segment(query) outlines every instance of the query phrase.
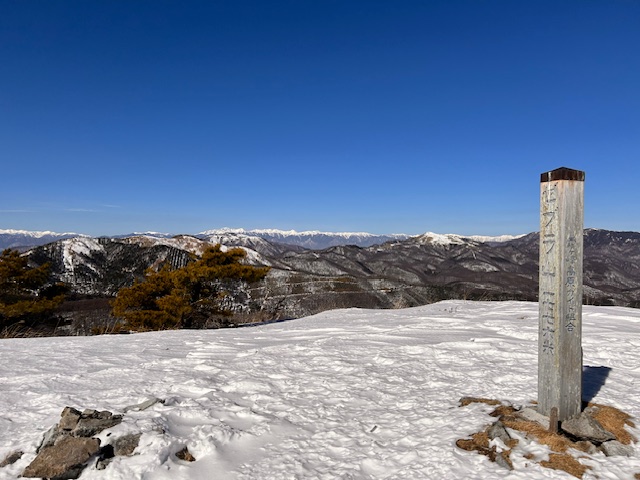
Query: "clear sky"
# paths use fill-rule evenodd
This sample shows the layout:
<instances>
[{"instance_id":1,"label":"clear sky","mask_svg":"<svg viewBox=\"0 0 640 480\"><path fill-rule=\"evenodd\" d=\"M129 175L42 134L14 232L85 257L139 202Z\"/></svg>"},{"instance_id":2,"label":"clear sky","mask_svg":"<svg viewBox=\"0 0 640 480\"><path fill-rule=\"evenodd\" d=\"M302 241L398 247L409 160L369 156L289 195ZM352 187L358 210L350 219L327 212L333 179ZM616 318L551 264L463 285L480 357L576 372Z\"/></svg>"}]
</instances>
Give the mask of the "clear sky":
<instances>
[{"instance_id":1,"label":"clear sky","mask_svg":"<svg viewBox=\"0 0 640 480\"><path fill-rule=\"evenodd\" d=\"M539 229L539 179L542 172L564 166L586 171L585 226L640 232L640 0L519 1L477 0L341 0L100 1L0 0L0 229L71 231L96 235L149 231L196 233L209 228L230 227L393 233L519 234Z\"/></svg>"}]
</instances>

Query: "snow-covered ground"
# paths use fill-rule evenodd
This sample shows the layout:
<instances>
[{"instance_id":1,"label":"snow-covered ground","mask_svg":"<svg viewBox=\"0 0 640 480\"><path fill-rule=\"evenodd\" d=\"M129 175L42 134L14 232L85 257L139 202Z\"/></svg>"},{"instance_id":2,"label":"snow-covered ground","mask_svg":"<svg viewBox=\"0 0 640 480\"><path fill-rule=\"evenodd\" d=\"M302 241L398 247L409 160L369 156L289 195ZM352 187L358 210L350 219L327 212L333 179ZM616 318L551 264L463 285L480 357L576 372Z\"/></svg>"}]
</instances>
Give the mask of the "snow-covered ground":
<instances>
[{"instance_id":1,"label":"snow-covered ground","mask_svg":"<svg viewBox=\"0 0 640 480\"><path fill-rule=\"evenodd\" d=\"M56 423L64 406L122 412L125 407L156 397L165 400L145 410L127 412L122 424L110 430L112 437L127 432L144 432L135 456L117 458L104 470L86 469L81 479L520 479L573 478L567 473L546 469L514 454L514 472L509 472L483 456L458 449L454 442L477 431L492 421L488 405L457 406L461 396L490 397L522 405L535 400L537 379L537 303L448 301L406 310L337 310L306 318L257 327L202 331L174 331L118 336L0 340L0 460L17 449L26 452L16 464L0 469L0 478L16 478L35 455L43 433ZM640 419L640 309L585 306L583 335L584 363L587 367L587 394L595 401L619 408ZM585 478L632 479L640 470L640 447L633 458L596 455ZM191 464L175 458L174 454L186 445L197 460ZM606 381L589 373L608 371ZM102 433L103 444L108 442L107 432Z\"/></svg>"}]
</instances>

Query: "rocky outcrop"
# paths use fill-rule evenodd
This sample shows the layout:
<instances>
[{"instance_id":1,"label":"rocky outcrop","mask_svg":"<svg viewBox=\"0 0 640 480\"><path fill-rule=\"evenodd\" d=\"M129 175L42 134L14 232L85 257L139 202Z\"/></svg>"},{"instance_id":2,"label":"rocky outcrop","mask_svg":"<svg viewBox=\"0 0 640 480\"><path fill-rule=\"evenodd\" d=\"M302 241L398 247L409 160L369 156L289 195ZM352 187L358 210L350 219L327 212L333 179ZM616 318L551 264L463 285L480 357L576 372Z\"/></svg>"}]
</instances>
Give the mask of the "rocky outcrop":
<instances>
[{"instance_id":1,"label":"rocky outcrop","mask_svg":"<svg viewBox=\"0 0 640 480\"><path fill-rule=\"evenodd\" d=\"M72 407L66 407L62 410L60 421L45 433L37 450L35 459L23 470L22 477L31 478L44 478L52 480L76 479L88 465L95 463L95 468L99 470L105 469L114 457L133 455L139 444L142 432L131 432L120 435L112 435L112 432L108 433L108 443L103 446L96 436L105 430L120 424L124 415L115 415L110 412L87 409L82 412ZM164 404L163 399L153 397L139 404L127 406L123 409L124 413L145 410L159 403ZM0 464L0 468L17 462L22 456L24 452L16 451L6 457ZM176 453L176 457L188 461L195 461L185 445L183 451Z\"/></svg>"},{"instance_id":2,"label":"rocky outcrop","mask_svg":"<svg viewBox=\"0 0 640 480\"><path fill-rule=\"evenodd\" d=\"M132 456L139 443L142 433L130 433L115 439L108 445L106 445L101 449L100 456L96 464L96 469L101 470L105 469L114 458L120 456Z\"/></svg>"},{"instance_id":3,"label":"rocky outcrop","mask_svg":"<svg viewBox=\"0 0 640 480\"><path fill-rule=\"evenodd\" d=\"M54 444L42 448L39 453L29 466L22 473L22 477L33 478L46 478L59 480L64 479L74 479L78 477L89 460L100 451L100 440L96 438L85 438L65 435L60 437Z\"/></svg>"},{"instance_id":4,"label":"rocky outcrop","mask_svg":"<svg viewBox=\"0 0 640 480\"><path fill-rule=\"evenodd\" d=\"M5 457L1 462L0 460L0 468L7 467L5 466L11 465L18 461L22 456L24 453L21 451L14 451L16 452L12 452Z\"/></svg>"},{"instance_id":5,"label":"rocky outcrop","mask_svg":"<svg viewBox=\"0 0 640 480\"><path fill-rule=\"evenodd\" d=\"M25 469L21 476L28 478L46 478L54 480L74 479L78 477L90 461L100 455L114 451L113 445L108 449L101 448L100 440L94 436L108 428L118 425L122 420L122 415L114 415L109 411L86 410L82 412L71 407L67 407L62 411L60 421L46 432L40 445L37 450L37 456ZM132 437L125 440L120 440L121 444L119 451L131 454L135 448Z\"/></svg>"},{"instance_id":6,"label":"rocky outcrop","mask_svg":"<svg viewBox=\"0 0 640 480\"><path fill-rule=\"evenodd\" d=\"M626 445L616 440L613 440L605 442L601 445L601 451L607 456L625 456L630 457L634 455L635 451L634 447L631 445Z\"/></svg>"}]
</instances>

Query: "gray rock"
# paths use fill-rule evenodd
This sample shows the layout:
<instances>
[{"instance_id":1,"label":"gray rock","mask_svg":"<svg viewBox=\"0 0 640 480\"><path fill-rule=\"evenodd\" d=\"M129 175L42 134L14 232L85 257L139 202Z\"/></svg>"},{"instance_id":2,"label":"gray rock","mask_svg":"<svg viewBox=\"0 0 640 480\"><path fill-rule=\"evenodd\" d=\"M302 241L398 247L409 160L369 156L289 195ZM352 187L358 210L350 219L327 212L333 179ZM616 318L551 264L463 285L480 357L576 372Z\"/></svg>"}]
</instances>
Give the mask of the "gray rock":
<instances>
[{"instance_id":1,"label":"gray rock","mask_svg":"<svg viewBox=\"0 0 640 480\"><path fill-rule=\"evenodd\" d=\"M139 441L141 437L141 432L136 434L128 434L118 438L114 440L113 445L114 451L114 455L119 456L128 456L132 455L134 451L137 447L139 445Z\"/></svg>"},{"instance_id":2,"label":"gray rock","mask_svg":"<svg viewBox=\"0 0 640 480\"><path fill-rule=\"evenodd\" d=\"M566 432L580 439L583 439L598 443L605 442L617 438L612 433L604 429L600 423L586 412L583 412L578 415L561 423L561 428Z\"/></svg>"},{"instance_id":3,"label":"gray rock","mask_svg":"<svg viewBox=\"0 0 640 480\"><path fill-rule=\"evenodd\" d=\"M496 454L495 460L495 464L496 463L502 467L509 470L513 470L513 465L510 459L509 454L507 451L503 451L503 452Z\"/></svg>"},{"instance_id":4,"label":"gray rock","mask_svg":"<svg viewBox=\"0 0 640 480\"><path fill-rule=\"evenodd\" d=\"M112 441L112 443L104 446L100 452L100 457L96 463L96 470L104 470L113 460L117 456L131 456L138 445L142 433L131 433L126 435L119 437Z\"/></svg>"},{"instance_id":5,"label":"gray rock","mask_svg":"<svg viewBox=\"0 0 640 480\"><path fill-rule=\"evenodd\" d=\"M164 400L154 397L136 405L131 405L124 408L125 413L132 410L141 411L145 410L158 403L164 404Z\"/></svg>"},{"instance_id":6,"label":"gray rock","mask_svg":"<svg viewBox=\"0 0 640 480\"><path fill-rule=\"evenodd\" d=\"M603 453L607 456L621 456L632 457L635 453L635 448L631 445L625 445L620 442L616 440L612 440L603 443L600 447Z\"/></svg>"},{"instance_id":7,"label":"gray rock","mask_svg":"<svg viewBox=\"0 0 640 480\"><path fill-rule=\"evenodd\" d=\"M16 462L22 457L23 453L22 451L16 451L7 455L0 463L0 468L6 467L6 466L14 464Z\"/></svg>"},{"instance_id":8,"label":"gray rock","mask_svg":"<svg viewBox=\"0 0 640 480\"><path fill-rule=\"evenodd\" d=\"M502 440L506 444L511 438L506 429L504 425L501 421L496 421L487 431L489 438L492 439L498 438Z\"/></svg>"},{"instance_id":9,"label":"gray rock","mask_svg":"<svg viewBox=\"0 0 640 480\"><path fill-rule=\"evenodd\" d=\"M526 407L517 412L516 411L516 416L524 420L536 422L542 426L546 429L549 429L549 417L539 413L538 411L530 407Z\"/></svg>"},{"instance_id":10,"label":"gray rock","mask_svg":"<svg viewBox=\"0 0 640 480\"><path fill-rule=\"evenodd\" d=\"M84 437L87 438L91 437L106 429L121 423L122 419L122 415L114 415L110 412L106 411L86 410L81 412L71 407L65 407L61 414L61 418L59 423L51 428L45 433L42 441L35 453L39 453L42 449L55 445L60 438L64 436Z\"/></svg>"},{"instance_id":11,"label":"gray rock","mask_svg":"<svg viewBox=\"0 0 640 480\"><path fill-rule=\"evenodd\" d=\"M59 438L54 445L43 448L40 452L22 474L23 477L32 478L45 478L59 480L78 478L90 458L98 453L100 448L100 440L92 438L80 438L64 435Z\"/></svg>"},{"instance_id":12,"label":"gray rock","mask_svg":"<svg viewBox=\"0 0 640 480\"><path fill-rule=\"evenodd\" d=\"M591 405L586 407L583 412L588 415L592 417L594 417L600 410L600 408L599 407L595 405Z\"/></svg>"},{"instance_id":13,"label":"gray rock","mask_svg":"<svg viewBox=\"0 0 640 480\"><path fill-rule=\"evenodd\" d=\"M82 414L77 426L71 431L71 434L77 437L91 437L108 428L112 427L122 422L122 415L113 415L107 411L100 412L93 410L85 410Z\"/></svg>"},{"instance_id":14,"label":"gray rock","mask_svg":"<svg viewBox=\"0 0 640 480\"><path fill-rule=\"evenodd\" d=\"M35 453L39 453L43 448L54 445L55 442L60 435L60 431L57 424L49 429L44 435L42 440Z\"/></svg>"},{"instance_id":15,"label":"gray rock","mask_svg":"<svg viewBox=\"0 0 640 480\"><path fill-rule=\"evenodd\" d=\"M106 458L104 459L99 459L96 464L96 470L103 470L112 462L113 458Z\"/></svg>"},{"instance_id":16,"label":"gray rock","mask_svg":"<svg viewBox=\"0 0 640 480\"><path fill-rule=\"evenodd\" d=\"M36 451L37 455L33 462L25 470L22 476L36 478L40 477L58 480L77 478L85 467L88 460L99 451L100 440L91 437L122 422L122 415L114 415L110 412L88 409L81 412L71 407L65 407L61 414L60 422L46 432L40 445Z\"/></svg>"},{"instance_id":17,"label":"gray rock","mask_svg":"<svg viewBox=\"0 0 640 480\"><path fill-rule=\"evenodd\" d=\"M81 417L81 412L71 407L65 407L61 415L61 419L58 425L59 429L65 431L70 431L74 429L77 425Z\"/></svg>"}]
</instances>

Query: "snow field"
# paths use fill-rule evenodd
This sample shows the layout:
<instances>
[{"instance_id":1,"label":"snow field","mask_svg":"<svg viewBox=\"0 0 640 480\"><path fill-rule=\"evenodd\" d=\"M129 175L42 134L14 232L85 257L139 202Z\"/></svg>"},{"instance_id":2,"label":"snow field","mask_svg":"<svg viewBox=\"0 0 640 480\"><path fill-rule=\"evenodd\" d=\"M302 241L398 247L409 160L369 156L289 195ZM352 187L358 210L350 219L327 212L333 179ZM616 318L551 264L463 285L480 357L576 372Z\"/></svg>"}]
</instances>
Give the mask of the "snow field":
<instances>
[{"instance_id":1,"label":"snow field","mask_svg":"<svg viewBox=\"0 0 640 480\"><path fill-rule=\"evenodd\" d=\"M0 479L16 478L34 457L43 433L57 421L65 405L118 412L154 397L165 400L143 411L128 411L122 424L101 434L103 445L124 432L144 432L135 456L117 458L103 471L88 468L80 478L87 479L353 479L519 479L574 478L562 472L545 469L523 458L527 452L544 457L548 450L523 438L519 452L513 455L515 470L511 473L484 457L457 449L455 441L478 431L493 420L488 414L493 408L476 403L460 409L457 401L463 396L489 397L522 405L535 400L537 384L537 303L448 301L417 308L401 310L336 310L311 317L257 327L202 331L173 331L117 336L1 340L0 374L0 459L19 448L26 453L18 463L0 470ZM583 330L584 365L611 368L605 381L590 385L595 401L613 405L640 419L640 400L635 393L640 382L640 311L614 307L584 307ZM640 454L634 458L595 456L586 478L631 478L640 471ZM191 464L177 459L174 454L186 445L197 460Z\"/></svg>"}]
</instances>

